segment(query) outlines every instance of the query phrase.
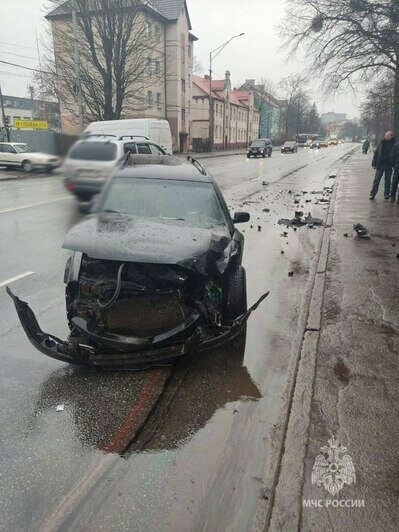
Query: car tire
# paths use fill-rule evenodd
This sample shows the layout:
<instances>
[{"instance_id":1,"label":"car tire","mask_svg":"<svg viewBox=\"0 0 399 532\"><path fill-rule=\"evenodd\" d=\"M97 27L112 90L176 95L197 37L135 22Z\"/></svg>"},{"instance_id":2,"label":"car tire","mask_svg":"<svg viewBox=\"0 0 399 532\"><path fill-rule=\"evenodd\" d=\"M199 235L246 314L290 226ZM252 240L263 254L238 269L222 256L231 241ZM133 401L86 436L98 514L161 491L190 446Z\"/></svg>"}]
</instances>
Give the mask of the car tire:
<instances>
[{"instance_id":1,"label":"car tire","mask_svg":"<svg viewBox=\"0 0 399 532\"><path fill-rule=\"evenodd\" d=\"M224 275L224 290L223 313L223 317L224 321L232 321L247 311L246 275L245 269L240 264L231 264Z\"/></svg>"},{"instance_id":2,"label":"car tire","mask_svg":"<svg viewBox=\"0 0 399 532\"><path fill-rule=\"evenodd\" d=\"M250 159L251 156L249 155L247 155L247 159Z\"/></svg>"},{"instance_id":3,"label":"car tire","mask_svg":"<svg viewBox=\"0 0 399 532\"><path fill-rule=\"evenodd\" d=\"M26 161L23 161L21 166L25 173L31 173L33 171L33 167L32 163L28 160L24 160Z\"/></svg>"}]
</instances>

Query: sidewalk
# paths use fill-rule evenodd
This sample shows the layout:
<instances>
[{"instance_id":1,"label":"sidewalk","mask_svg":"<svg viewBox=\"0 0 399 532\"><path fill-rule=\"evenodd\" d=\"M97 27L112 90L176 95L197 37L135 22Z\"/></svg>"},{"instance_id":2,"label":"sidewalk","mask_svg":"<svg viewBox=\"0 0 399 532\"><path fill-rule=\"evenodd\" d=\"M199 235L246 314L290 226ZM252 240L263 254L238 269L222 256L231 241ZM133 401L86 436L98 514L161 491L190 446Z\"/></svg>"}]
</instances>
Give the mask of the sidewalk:
<instances>
[{"instance_id":1,"label":"sidewalk","mask_svg":"<svg viewBox=\"0 0 399 532\"><path fill-rule=\"evenodd\" d=\"M357 152L344 166L339 175L335 201L330 216L332 224L327 244L325 266L318 267L310 314L299 363L297 380L271 513L270 530L376 531L397 530L399 521L399 260L399 205L384 201L382 187L374 203L368 199L373 177L370 157ZM312 476L320 478L326 472L331 461L314 463L322 446L328 446L333 435L348 450L338 454L337 464L346 481L356 480L350 484L338 485L339 493L332 496L332 485L320 480L319 486L312 484ZM351 229L356 222L363 223L371 233L371 239L359 239ZM337 479L334 471L329 479Z\"/></svg>"}]
</instances>

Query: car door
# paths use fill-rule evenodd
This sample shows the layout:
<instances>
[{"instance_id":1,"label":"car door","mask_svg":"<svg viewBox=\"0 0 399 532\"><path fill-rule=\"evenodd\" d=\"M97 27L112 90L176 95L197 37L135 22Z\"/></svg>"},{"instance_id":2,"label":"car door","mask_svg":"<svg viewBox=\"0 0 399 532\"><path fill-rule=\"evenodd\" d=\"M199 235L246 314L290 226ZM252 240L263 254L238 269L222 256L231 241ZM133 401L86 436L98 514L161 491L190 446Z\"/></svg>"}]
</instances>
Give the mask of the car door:
<instances>
[{"instance_id":1,"label":"car door","mask_svg":"<svg viewBox=\"0 0 399 532\"><path fill-rule=\"evenodd\" d=\"M10 144L3 144L3 152L1 155L1 157L3 164L16 166L15 165L20 165L19 156L19 155L16 149Z\"/></svg>"}]
</instances>

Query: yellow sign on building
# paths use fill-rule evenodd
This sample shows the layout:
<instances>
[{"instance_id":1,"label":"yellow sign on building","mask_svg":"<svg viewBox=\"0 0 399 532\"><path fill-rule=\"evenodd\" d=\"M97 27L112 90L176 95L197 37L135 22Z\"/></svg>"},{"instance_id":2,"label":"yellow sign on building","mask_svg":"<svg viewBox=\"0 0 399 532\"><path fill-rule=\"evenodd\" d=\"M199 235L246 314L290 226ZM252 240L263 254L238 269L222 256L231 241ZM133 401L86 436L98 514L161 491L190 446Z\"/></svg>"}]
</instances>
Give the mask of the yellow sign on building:
<instances>
[{"instance_id":1,"label":"yellow sign on building","mask_svg":"<svg viewBox=\"0 0 399 532\"><path fill-rule=\"evenodd\" d=\"M48 121L34 120L18 119L14 119L13 122L13 126L14 128L23 129L34 129L47 130L48 128Z\"/></svg>"}]
</instances>

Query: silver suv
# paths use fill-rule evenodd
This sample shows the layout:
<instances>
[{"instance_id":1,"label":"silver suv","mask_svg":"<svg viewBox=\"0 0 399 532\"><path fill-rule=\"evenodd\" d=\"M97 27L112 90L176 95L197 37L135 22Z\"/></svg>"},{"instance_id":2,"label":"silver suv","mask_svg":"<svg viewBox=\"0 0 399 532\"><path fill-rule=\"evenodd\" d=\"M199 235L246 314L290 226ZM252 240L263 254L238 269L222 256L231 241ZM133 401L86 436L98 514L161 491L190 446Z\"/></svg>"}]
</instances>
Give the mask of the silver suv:
<instances>
[{"instance_id":1,"label":"silver suv","mask_svg":"<svg viewBox=\"0 0 399 532\"><path fill-rule=\"evenodd\" d=\"M144 137L122 137L118 140L111 136L90 136L78 141L72 146L67 155L62 168L66 188L75 195L78 200L84 202L89 201L95 194L99 193L105 181L124 156L129 152L133 154L165 155L165 151L159 146L151 142Z\"/></svg>"}]
</instances>

